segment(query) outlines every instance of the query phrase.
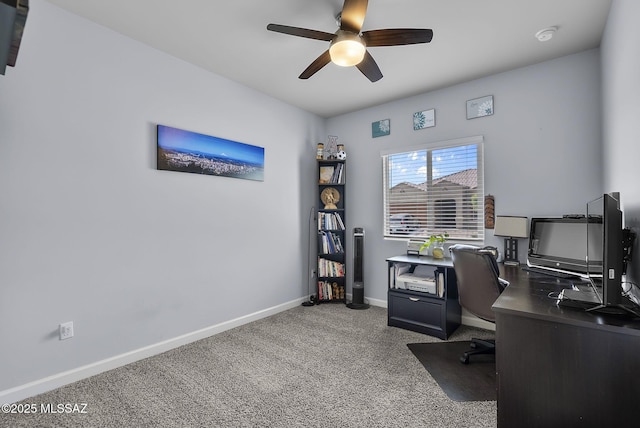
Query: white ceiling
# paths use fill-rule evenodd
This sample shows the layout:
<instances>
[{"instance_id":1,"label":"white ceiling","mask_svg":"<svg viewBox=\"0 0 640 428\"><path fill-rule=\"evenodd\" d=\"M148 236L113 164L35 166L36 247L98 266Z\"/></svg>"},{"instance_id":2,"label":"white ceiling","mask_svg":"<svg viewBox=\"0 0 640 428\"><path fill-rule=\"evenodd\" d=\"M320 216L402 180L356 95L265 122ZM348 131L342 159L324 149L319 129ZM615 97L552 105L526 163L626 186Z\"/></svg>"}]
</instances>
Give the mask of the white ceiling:
<instances>
[{"instance_id":1,"label":"white ceiling","mask_svg":"<svg viewBox=\"0 0 640 428\"><path fill-rule=\"evenodd\" d=\"M178 1L138 0L47 0L52 3L162 51L323 117L329 117L551 59L599 46L611 2L607 0L371 0L362 31L386 28L431 28L435 33L430 44L369 48L385 77L373 84L354 67L344 68L330 63L307 81L297 77L312 61L328 48L327 42L291 36L267 31L266 24L275 23L334 33L337 29L335 17L342 7L343 0L182 0ZM559 29L552 41L541 43L534 36L537 30L556 25Z\"/></svg>"}]
</instances>

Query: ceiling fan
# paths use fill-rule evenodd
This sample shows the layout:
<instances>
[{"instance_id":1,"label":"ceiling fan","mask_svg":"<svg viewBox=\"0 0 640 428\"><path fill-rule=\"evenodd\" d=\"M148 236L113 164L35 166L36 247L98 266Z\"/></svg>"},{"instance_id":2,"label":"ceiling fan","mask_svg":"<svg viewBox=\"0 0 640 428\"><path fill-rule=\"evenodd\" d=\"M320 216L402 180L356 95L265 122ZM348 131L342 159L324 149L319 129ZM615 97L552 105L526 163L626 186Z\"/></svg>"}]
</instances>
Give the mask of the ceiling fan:
<instances>
[{"instance_id":1,"label":"ceiling fan","mask_svg":"<svg viewBox=\"0 0 640 428\"><path fill-rule=\"evenodd\" d=\"M298 78L303 79L308 79L331 61L340 66L356 66L372 83L380 80L383 76L376 62L365 48L369 47L393 46L426 43L432 41L433 33L432 29L387 29L373 30L361 32L365 17L368 4L368 0L345 0L341 12L338 16L339 28L334 34L315 30L276 24L267 25L268 30L285 34L330 42L329 49L324 52L306 68Z\"/></svg>"}]
</instances>

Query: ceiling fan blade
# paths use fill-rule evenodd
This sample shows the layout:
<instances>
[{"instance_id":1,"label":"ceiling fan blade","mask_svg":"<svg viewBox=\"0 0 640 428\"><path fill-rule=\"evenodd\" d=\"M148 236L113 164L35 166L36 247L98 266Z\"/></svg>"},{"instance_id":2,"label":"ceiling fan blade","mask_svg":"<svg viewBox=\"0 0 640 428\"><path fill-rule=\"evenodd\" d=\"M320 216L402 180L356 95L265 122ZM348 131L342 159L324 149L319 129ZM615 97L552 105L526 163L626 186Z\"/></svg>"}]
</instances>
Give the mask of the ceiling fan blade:
<instances>
[{"instance_id":1,"label":"ceiling fan blade","mask_svg":"<svg viewBox=\"0 0 640 428\"><path fill-rule=\"evenodd\" d=\"M356 33L360 33L365 17L368 4L368 0L345 0L344 2L342 11L340 17L340 27L342 30L349 31Z\"/></svg>"},{"instance_id":2,"label":"ceiling fan blade","mask_svg":"<svg viewBox=\"0 0 640 428\"><path fill-rule=\"evenodd\" d=\"M368 47L392 46L425 43L431 42L433 35L433 31L429 29L383 29L379 30L364 31L362 37Z\"/></svg>"},{"instance_id":3,"label":"ceiling fan blade","mask_svg":"<svg viewBox=\"0 0 640 428\"><path fill-rule=\"evenodd\" d=\"M331 41L336 35L332 33L328 33L321 31L313 30L302 28L283 25L275 24L268 24L267 28L268 30L285 34L319 40L327 41Z\"/></svg>"},{"instance_id":4,"label":"ceiling fan blade","mask_svg":"<svg viewBox=\"0 0 640 428\"><path fill-rule=\"evenodd\" d=\"M375 82L381 79L383 76L377 64L371 55L367 51L363 60L358 64L356 66L371 82Z\"/></svg>"},{"instance_id":5,"label":"ceiling fan blade","mask_svg":"<svg viewBox=\"0 0 640 428\"><path fill-rule=\"evenodd\" d=\"M321 69L331 61L329 49L322 54L307 67L298 78L302 79L307 79L309 78Z\"/></svg>"}]
</instances>

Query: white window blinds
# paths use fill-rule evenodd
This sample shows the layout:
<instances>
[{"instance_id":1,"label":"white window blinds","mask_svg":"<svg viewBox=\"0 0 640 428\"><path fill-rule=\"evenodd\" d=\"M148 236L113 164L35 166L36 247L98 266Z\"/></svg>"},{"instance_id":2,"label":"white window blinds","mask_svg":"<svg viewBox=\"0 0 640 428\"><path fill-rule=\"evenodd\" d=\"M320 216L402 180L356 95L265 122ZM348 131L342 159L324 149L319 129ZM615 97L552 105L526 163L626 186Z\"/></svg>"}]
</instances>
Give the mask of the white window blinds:
<instances>
[{"instance_id":1,"label":"white window blinds","mask_svg":"<svg viewBox=\"0 0 640 428\"><path fill-rule=\"evenodd\" d=\"M484 240L483 137L477 136L422 146L407 150L382 153L383 170L384 236L389 237L428 237L434 234L446 233L450 235L449 239L464 240Z\"/></svg>"}]
</instances>

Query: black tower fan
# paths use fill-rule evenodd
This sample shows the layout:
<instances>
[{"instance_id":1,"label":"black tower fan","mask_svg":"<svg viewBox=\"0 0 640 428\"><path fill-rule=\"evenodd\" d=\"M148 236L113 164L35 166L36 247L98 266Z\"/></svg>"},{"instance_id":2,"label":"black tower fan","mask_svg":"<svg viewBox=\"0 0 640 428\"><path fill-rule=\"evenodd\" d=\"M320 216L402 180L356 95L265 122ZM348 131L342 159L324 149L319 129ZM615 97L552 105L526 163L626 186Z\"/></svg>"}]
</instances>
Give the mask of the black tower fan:
<instances>
[{"instance_id":1,"label":"black tower fan","mask_svg":"<svg viewBox=\"0 0 640 428\"><path fill-rule=\"evenodd\" d=\"M359 227L354 228L354 268L352 294L352 302L347 304L347 307L354 309L365 309L370 308L368 304L364 303L364 291L363 270L364 248L364 241L365 233L363 228Z\"/></svg>"}]
</instances>

